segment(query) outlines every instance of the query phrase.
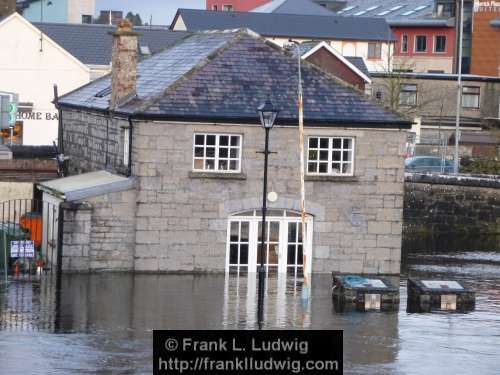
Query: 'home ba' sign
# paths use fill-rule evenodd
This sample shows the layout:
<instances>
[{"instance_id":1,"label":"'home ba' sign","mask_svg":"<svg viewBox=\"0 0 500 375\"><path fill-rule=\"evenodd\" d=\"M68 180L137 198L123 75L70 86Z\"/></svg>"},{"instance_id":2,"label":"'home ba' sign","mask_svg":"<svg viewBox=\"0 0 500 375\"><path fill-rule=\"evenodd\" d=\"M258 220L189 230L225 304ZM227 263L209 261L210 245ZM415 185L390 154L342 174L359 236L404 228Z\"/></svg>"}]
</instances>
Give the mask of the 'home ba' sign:
<instances>
[{"instance_id":1,"label":"'home ba' sign","mask_svg":"<svg viewBox=\"0 0 500 375\"><path fill-rule=\"evenodd\" d=\"M27 240L23 240L21 241L11 241L11 257L14 258L26 257L27 258L34 258L35 252L34 245L34 241Z\"/></svg>"}]
</instances>

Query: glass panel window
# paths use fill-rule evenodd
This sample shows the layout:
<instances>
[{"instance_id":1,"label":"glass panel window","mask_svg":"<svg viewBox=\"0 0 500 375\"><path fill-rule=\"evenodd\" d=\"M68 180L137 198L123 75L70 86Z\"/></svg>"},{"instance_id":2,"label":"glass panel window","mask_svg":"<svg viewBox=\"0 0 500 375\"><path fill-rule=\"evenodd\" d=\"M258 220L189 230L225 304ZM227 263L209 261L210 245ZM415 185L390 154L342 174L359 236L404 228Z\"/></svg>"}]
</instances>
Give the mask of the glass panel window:
<instances>
[{"instance_id":1,"label":"glass panel window","mask_svg":"<svg viewBox=\"0 0 500 375\"><path fill-rule=\"evenodd\" d=\"M240 268L244 267L245 271L248 265L250 236L249 235L250 222L246 221L230 221L229 250L229 266L233 268Z\"/></svg>"},{"instance_id":2,"label":"glass panel window","mask_svg":"<svg viewBox=\"0 0 500 375\"><path fill-rule=\"evenodd\" d=\"M427 50L427 37L424 35L417 35L415 38L415 52L426 52Z\"/></svg>"},{"instance_id":3,"label":"glass panel window","mask_svg":"<svg viewBox=\"0 0 500 375\"><path fill-rule=\"evenodd\" d=\"M346 137L310 137L308 140L308 149L307 172L311 175L319 175L323 174L328 175L353 175L354 149L354 138Z\"/></svg>"},{"instance_id":4,"label":"glass panel window","mask_svg":"<svg viewBox=\"0 0 500 375\"><path fill-rule=\"evenodd\" d=\"M381 59L382 51L382 44L380 43L368 43L368 59Z\"/></svg>"},{"instance_id":5,"label":"glass panel window","mask_svg":"<svg viewBox=\"0 0 500 375\"><path fill-rule=\"evenodd\" d=\"M221 134L194 134L193 157L193 169L196 171L233 172L239 172L241 164L241 135Z\"/></svg>"},{"instance_id":6,"label":"glass panel window","mask_svg":"<svg viewBox=\"0 0 500 375\"><path fill-rule=\"evenodd\" d=\"M417 103L417 85L415 84L401 84L400 87L399 104L403 106L415 106Z\"/></svg>"},{"instance_id":7,"label":"glass panel window","mask_svg":"<svg viewBox=\"0 0 500 375\"><path fill-rule=\"evenodd\" d=\"M478 87L464 86L462 89L462 107L465 108L476 108L476 109L480 107L480 88Z\"/></svg>"},{"instance_id":8,"label":"glass panel window","mask_svg":"<svg viewBox=\"0 0 500 375\"><path fill-rule=\"evenodd\" d=\"M442 53L446 52L446 36L437 36L435 37L434 52L440 53Z\"/></svg>"},{"instance_id":9,"label":"glass panel window","mask_svg":"<svg viewBox=\"0 0 500 375\"><path fill-rule=\"evenodd\" d=\"M401 45L401 52L403 53L407 53L408 51L408 35L404 34L403 36L402 34Z\"/></svg>"}]
</instances>

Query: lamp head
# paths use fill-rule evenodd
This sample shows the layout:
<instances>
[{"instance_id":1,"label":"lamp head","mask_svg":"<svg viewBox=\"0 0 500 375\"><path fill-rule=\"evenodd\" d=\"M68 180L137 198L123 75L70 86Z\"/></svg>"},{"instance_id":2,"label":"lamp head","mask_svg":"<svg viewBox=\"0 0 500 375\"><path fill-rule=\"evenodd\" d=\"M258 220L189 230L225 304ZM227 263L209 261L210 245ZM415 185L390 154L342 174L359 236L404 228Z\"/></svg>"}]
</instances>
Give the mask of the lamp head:
<instances>
[{"instance_id":1,"label":"lamp head","mask_svg":"<svg viewBox=\"0 0 500 375\"><path fill-rule=\"evenodd\" d=\"M261 124L264 128L268 129L272 128L279 112L273 105L270 99L267 99L265 103L258 107L258 111L260 119Z\"/></svg>"}]
</instances>

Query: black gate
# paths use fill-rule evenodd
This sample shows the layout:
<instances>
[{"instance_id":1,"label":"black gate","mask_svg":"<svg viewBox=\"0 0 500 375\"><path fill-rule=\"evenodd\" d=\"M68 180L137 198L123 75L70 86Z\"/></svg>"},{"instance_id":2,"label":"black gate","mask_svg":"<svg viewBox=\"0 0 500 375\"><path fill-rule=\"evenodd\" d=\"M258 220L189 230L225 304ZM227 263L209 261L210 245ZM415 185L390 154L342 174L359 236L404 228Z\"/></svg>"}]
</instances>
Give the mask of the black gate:
<instances>
[{"instance_id":1,"label":"black gate","mask_svg":"<svg viewBox=\"0 0 500 375\"><path fill-rule=\"evenodd\" d=\"M38 273L46 273L57 270L60 262L57 256L59 223L59 205L45 201L33 199L16 199L0 203L0 274L3 281L7 281L8 275L30 275Z\"/></svg>"}]
</instances>

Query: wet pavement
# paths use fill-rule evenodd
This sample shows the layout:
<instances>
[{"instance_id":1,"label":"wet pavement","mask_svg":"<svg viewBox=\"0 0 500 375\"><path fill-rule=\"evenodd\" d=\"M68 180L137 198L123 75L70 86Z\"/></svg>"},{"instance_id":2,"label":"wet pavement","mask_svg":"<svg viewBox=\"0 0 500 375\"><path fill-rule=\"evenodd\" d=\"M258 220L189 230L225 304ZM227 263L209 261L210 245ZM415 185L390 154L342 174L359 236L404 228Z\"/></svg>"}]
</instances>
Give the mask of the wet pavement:
<instances>
[{"instance_id":1,"label":"wet pavement","mask_svg":"<svg viewBox=\"0 0 500 375\"><path fill-rule=\"evenodd\" d=\"M243 276L207 275L201 276L175 275L95 274L64 276L60 295L55 292L55 281L51 279L11 280L7 288L0 292L0 374L148 374L152 372L152 329L256 329L256 279ZM291 329L344 329L344 373L349 374L500 374L500 251L460 251L455 250L433 253L425 251L406 254L405 274L400 280L401 301L399 312L338 313L333 310L330 289L332 278L328 275L313 275L311 297L305 304L301 298L301 279L273 277L269 279L266 300L266 328ZM434 278L460 279L477 291L476 308L470 313L434 313L418 314L406 312L406 274Z\"/></svg>"}]
</instances>

